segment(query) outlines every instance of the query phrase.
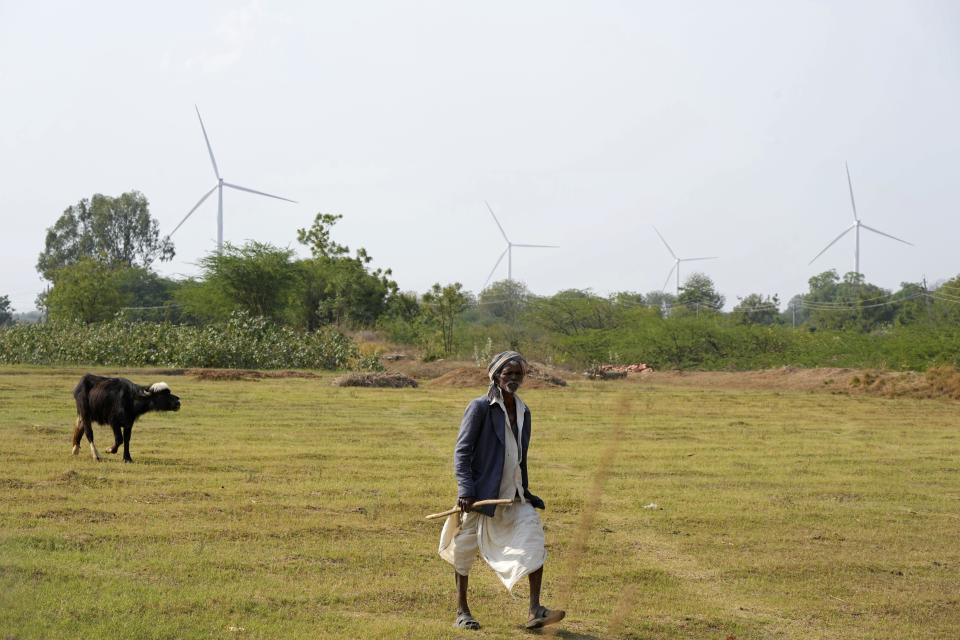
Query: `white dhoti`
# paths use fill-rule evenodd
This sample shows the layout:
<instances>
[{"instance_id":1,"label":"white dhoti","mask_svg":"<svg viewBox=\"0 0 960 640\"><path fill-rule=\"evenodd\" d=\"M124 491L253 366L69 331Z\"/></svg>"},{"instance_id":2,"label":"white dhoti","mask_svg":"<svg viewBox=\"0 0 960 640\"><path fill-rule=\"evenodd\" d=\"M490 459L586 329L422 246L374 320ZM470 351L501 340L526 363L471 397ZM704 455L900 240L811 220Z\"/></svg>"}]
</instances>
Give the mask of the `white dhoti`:
<instances>
[{"instance_id":1,"label":"white dhoti","mask_svg":"<svg viewBox=\"0 0 960 640\"><path fill-rule=\"evenodd\" d=\"M471 511L465 517L458 532L456 526L460 514L454 514L448 517L441 533L439 553L442 558L453 565L457 573L467 576L478 553L495 572L507 589L511 590L520 579L542 567L546 558L544 534L539 516L530 502L514 502L513 504L497 507L493 518Z\"/></svg>"},{"instance_id":2,"label":"white dhoti","mask_svg":"<svg viewBox=\"0 0 960 640\"><path fill-rule=\"evenodd\" d=\"M546 558L544 531L538 514L533 506L525 500L520 467L520 453L518 443L524 424L521 418L516 435L507 430L505 437L504 468L499 491L499 498L514 499L513 503L496 507L495 516L489 517L477 512L471 512L464 515L458 531L457 525L461 514L456 512L447 518L440 536L439 553L442 558L453 565L457 573L467 576L478 552L484 560L496 573L507 589L511 590L518 580L542 567ZM526 405L516 396L516 415L523 417ZM507 416L501 397L498 402Z\"/></svg>"}]
</instances>

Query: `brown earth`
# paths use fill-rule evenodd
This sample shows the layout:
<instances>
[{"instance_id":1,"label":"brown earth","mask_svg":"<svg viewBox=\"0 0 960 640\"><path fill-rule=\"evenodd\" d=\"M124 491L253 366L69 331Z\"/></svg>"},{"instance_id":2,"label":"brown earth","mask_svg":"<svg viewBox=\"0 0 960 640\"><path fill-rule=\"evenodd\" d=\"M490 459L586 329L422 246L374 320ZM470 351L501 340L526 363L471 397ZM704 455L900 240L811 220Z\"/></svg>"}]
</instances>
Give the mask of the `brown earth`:
<instances>
[{"instance_id":1,"label":"brown earth","mask_svg":"<svg viewBox=\"0 0 960 640\"><path fill-rule=\"evenodd\" d=\"M443 387L464 388L476 387L481 388L487 387L490 383L486 368L474 366L462 366L451 370L431 380L429 384ZM524 380L523 387L529 389L535 389L554 388L566 386L566 380L556 374L556 370L549 369L543 365L532 364Z\"/></svg>"},{"instance_id":2,"label":"brown earth","mask_svg":"<svg viewBox=\"0 0 960 640\"><path fill-rule=\"evenodd\" d=\"M792 391L814 391L844 394L858 394L889 397L942 398L960 399L960 371L952 367L935 367L924 373L907 371L868 370L844 368L820 368L810 369L783 367L776 369L734 372L697 372L659 371L629 376L627 381L642 384L703 388L746 389Z\"/></svg>"}]
</instances>

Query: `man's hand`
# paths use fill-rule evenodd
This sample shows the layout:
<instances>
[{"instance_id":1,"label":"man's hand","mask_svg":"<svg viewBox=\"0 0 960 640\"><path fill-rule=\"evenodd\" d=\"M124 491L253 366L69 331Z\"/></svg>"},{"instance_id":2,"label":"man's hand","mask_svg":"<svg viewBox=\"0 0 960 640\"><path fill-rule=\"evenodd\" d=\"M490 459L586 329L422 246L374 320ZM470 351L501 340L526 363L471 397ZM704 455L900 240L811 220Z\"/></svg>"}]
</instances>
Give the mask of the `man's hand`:
<instances>
[{"instance_id":1,"label":"man's hand","mask_svg":"<svg viewBox=\"0 0 960 640\"><path fill-rule=\"evenodd\" d=\"M467 497L462 497L458 498L458 505L462 512L466 513L472 510L473 503L476 502L476 498L472 496Z\"/></svg>"}]
</instances>

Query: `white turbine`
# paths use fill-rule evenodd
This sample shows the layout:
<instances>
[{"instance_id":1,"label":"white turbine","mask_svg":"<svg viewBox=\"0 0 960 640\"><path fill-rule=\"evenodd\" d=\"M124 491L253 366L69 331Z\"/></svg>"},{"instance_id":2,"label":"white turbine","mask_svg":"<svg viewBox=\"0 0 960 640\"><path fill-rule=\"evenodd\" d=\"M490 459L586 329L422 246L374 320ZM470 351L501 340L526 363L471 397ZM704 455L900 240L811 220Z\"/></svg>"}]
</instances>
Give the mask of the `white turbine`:
<instances>
[{"instance_id":1,"label":"white turbine","mask_svg":"<svg viewBox=\"0 0 960 640\"><path fill-rule=\"evenodd\" d=\"M845 163L848 185L854 220L854 223L848 227L813 258L807 265L811 264L844 236L852 230L855 230L856 241L855 246L855 273L860 274L859 259L860 261L860 229L861 227L875 233L908 245L913 246L911 243L864 224L858 216L855 203L849 169L847 163Z\"/></svg>"},{"instance_id":2,"label":"white turbine","mask_svg":"<svg viewBox=\"0 0 960 640\"><path fill-rule=\"evenodd\" d=\"M511 242L489 204L485 201L486 206L507 243L507 247L500 255L484 284L483 288L485 289L504 256L508 256L508 279L512 280L512 247L531 248L560 248L557 246L551 245L520 244Z\"/></svg>"},{"instance_id":3,"label":"white turbine","mask_svg":"<svg viewBox=\"0 0 960 640\"><path fill-rule=\"evenodd\" d=\"M657 229L653 227L659 237L674 259L674 263L671 269L668 273L661 291L664 291L672 275L676 272L676 295L679 296L680 282L680 263L683 262L704 260L719 259L715 256L688 258L679 258L672 249Z\"/></svg>"},{"instance_id":4,"label":"white turbine","mask_svg":"<svg viewBox=\"0 0 960 640\"><path fill-rule=\"evenodd\" d=\"M167 237L172 236L215 190L218 191L217 245L217 251L222 252L223 236L223 188L227 187L289 202L297 203L287 198L270 194L227 182L221 177L199 110L195 105L196 110L215 175L218 182L207 192L202 197L190 210Z\"/></svg>"}]
</instances>

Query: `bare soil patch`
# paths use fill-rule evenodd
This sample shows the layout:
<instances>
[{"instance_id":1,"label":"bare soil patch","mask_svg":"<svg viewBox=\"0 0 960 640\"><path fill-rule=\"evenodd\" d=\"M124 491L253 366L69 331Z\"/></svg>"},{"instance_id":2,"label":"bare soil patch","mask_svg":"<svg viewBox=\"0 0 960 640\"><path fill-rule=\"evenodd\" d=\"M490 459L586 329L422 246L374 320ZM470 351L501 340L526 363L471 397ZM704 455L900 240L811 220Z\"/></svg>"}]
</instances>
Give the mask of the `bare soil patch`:
<instances>
[{"instance_id":1,"label":"bare soil patch","mask_svg":"<svg viewBox=\"0 0 960 640\"><path fill-rule=\"evenodd\" d=\"M490 383L486 368L474 366L459 366L430 381L430 385L455 388L487 387ZM558 375L555 370L550 369L543 365L532 363L523 384L523 388L532 389L556 388L568 385L566 380Z\"/></svg>"},{"instance_id":2,"label":"bare soil patch","mask_svg":"<svg viewBox=\"0 0 960 640\"><path fill-rule=\"evenodd\" d=\"M924 372L852 369L848 368L807 368L781 367L776 369L733 372L704 372L658 371L628 376L628 382L707 389L747 389L789 391L808 391L889 397L940 398L960 399L960 371L952 367L936 367Z\"/></svg>"}]
</instances>

